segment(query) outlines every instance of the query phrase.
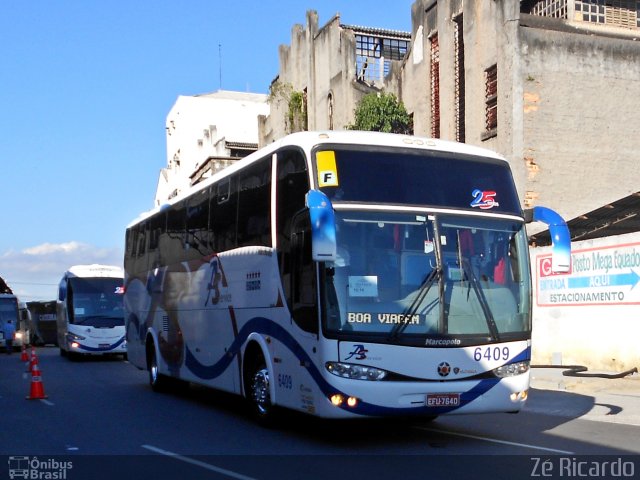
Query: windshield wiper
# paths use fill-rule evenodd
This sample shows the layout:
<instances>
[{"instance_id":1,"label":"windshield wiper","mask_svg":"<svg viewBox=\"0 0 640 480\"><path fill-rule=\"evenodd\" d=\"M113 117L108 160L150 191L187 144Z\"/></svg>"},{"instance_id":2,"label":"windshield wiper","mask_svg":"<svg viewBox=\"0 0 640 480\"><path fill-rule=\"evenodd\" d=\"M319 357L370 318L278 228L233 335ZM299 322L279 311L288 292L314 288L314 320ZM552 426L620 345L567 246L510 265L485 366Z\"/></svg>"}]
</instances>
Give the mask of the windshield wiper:
<instances>
[{"instance_id":1,"label":"windshield wiper","mask_svg":"<svg viewBox=\"0 0 640 480\"><path fill-rule=\"evenodd\" d=\"M487 325L491 336L494 341L499 341L500 339L499 332L497 327L490 307L485 295L482 287L467 258L460 257L459 260L462 268L470 283L470 285L473 289L479 301L486 320Z\"/></svg>"},{"instance_id":2,"label":"windshield wiper","mask_svg":"<svg viewBox=\"0 0 640 480\"><path fill-rule=\"evenodd\" d=\"M440 278L442 271L439 267L435 267L425 279L419 288L415 298L411 304L403 313L400 319L399 323L395 324L390 333L389 340L393 340L404 331L422 303L436 279Z\"/></svg>"}]
</instances>

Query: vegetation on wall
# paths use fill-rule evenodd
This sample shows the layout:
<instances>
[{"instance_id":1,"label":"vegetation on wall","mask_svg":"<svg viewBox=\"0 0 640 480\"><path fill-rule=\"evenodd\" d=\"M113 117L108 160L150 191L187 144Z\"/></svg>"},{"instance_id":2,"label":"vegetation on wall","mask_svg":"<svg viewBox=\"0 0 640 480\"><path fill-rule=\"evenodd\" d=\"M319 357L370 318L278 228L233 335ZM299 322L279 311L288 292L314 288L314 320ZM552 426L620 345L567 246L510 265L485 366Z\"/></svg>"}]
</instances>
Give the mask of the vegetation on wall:
<instances>
[{"instance_id":1,"label":"vegetation on wall","mask_svg":"<svg viewBox=\"0 0 640 480\"><path fill-rule=\"evenodd\" d=\"M354 112L355 119L354 123L347 126L348 129L355 130L375 131L405 134L413 134L413 123L411 117L407 112L403 103L399 101L395 95L391 93L377 93L373 92L364 96L358 104Z\"/></svg>"},{"instance_id":2,"label":"vegetation on wall","mask_svg":"<svg viewBox=\"0 0 640 480\"><path fill-rule=\"evenodd\" d=\"M286 103L287 107L287 114L285 120L285 132L290 133L308 130L308 120L306 104L306 96L305 92L295 91L290 83L276 81L271 84L270 91L268 99L270 103L282 101Z\"/></svg>"}]
</instances>

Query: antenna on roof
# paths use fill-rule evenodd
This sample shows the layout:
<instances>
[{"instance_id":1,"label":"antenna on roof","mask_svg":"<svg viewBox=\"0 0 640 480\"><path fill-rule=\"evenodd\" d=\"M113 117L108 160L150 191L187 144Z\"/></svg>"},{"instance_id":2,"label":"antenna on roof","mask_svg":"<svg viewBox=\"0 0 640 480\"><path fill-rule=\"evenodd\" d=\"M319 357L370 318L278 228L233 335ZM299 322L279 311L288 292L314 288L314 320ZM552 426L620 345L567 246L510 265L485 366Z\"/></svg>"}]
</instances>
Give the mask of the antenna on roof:
<instances>
[{"instance_id":1,"label":"antenna on roof","mask_svg":"<svg viewBox=\"0 0 640 480\"><path fill-rule=\"evenodd\" d=\"M221 44L218 45L219 49L219 90L222 90L222 63Z\"/></svg>"}]
</instances>

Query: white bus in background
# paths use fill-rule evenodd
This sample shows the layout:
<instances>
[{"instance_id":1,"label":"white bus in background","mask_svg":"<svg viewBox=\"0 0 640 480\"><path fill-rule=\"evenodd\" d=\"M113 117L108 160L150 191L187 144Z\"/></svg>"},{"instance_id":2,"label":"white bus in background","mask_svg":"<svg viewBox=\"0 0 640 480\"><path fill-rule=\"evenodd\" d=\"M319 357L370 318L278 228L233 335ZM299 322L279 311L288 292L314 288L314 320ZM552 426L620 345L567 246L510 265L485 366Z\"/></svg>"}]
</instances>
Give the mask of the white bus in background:
<instances>
[{"instance_id":1,"label":"white bus in background","mask_svg":"<svg viewBox=\"0 0 640 480\"><path fill-rule=\"evenodd\" d=\"M29 336L30 321L29 313L24 302L20 301L14 294L0 294L0 352L4 347L4 339L3 330L4 324L7 320L11 319L15 327L15 333L13 341L13 348L18 349L29 344Z\"/></svg>"},{"instance_id":2,"label":"white bus in background","mask_svg":"<svg viewBox=\"0 0 640 480\"><path fill-rule=\"evenodd\" d=\"M528 395L531 352L531 285L526 221L548 222L556 245L553 262L554 270L568 270L570 241L565 222L555 213L540 207L523 213L507 160L494 153L468 145L403 135L333 131L295 133L222 170L165 206L143 215L127 228L125 255L125 303L129 362L148 371L152 389L162 389L172 377L243 395L260 421L272 421L273 407L279 406L329 418L408 415L429 418L447 414L520 411Z\"/></svg>"},{"instance_id":3,"label":"white bus in background","mask_svg":"<svg viewBox=\"0 0 640 480\"><path fill-rule=\"evenodd\" d=\"M94 264L73 266L65 272L59 284L57 303L57 325L58 345L62 356L76 357L80 355L97 355L118 354L126 356L126 347L123 310L123 271L121 267Z\"/></svg>"},{"instance_id":4,"label":"white bus in background","mask_svg":"<svg viewBox=\"0 0 640 480\"><path fill-rule=\"evenodd\" d=\"M17 324L16 333L14 340L14 347L20 348L24 345L26 346L30 344L31 334L31 316L26 304L27 303L19 300L18 303L19 319L19 323Z\"/></svg>"},{"instance_id":5,"label":"white bus in background","mask_svg":"<svg viewBox=\"0 0 640 480\"><path fill-rule=\"evenodd\" d=\"M33 345L43 345L52 344L57 346L56 300L49 301L33 301L27 302L27 307L29 311L31 324L30 325L30 343Z\"/></svg>"}]
</instances>

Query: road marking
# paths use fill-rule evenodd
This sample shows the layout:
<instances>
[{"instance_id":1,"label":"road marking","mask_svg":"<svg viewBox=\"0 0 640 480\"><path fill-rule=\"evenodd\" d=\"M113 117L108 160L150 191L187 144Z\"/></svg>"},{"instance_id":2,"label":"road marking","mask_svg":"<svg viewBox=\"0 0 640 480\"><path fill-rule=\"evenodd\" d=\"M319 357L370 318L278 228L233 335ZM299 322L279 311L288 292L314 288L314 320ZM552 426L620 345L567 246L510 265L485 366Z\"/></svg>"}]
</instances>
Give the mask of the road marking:
<instances>
[{"instance_id":1,"label":"road marking","mask_svg":"<svg viewBox=\"0 0 640 480\"><path fill-rule=\"evenodd\" d=\"M416 429L449 435L479 440L488 442L533 449L569 455L574 455L575 452L549 448L545 447L521 443L513 442L490 438L455 432L424 427L413 427Z\"/></svg>"},{"instance_id":2,"label":"road marking","mask_svg":"<svg viewBox=\"0 0 640 480\"><path fill-rule=\"evenodd\" d=\"M44 399L40 399L40 402L45 404L49 406L53 406L56 405L52 402L48 400Z\"/></svg>"},{"instance_id":3,"label":"road marking","mask_svg":"<svg viewBox=\"0 0 640 480\"><path fill-rule=\"evenodd\" d=\"M142 448L167 456L171 457L184 462L212 471L234 478L241 480L256 480L256 479L220 467L184 456L173 452L168 451L149 445L142 445Z\"/></svg>"}]
</instances>

